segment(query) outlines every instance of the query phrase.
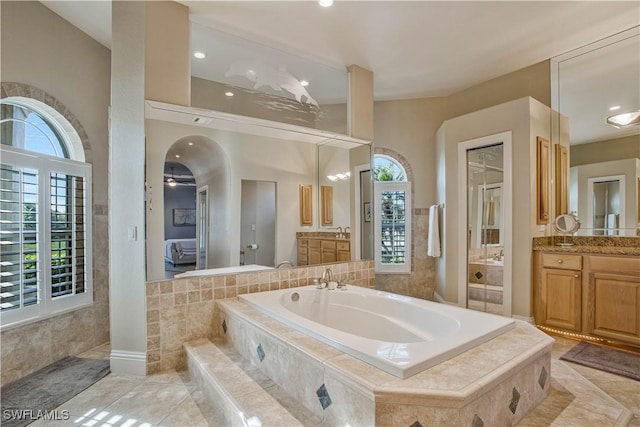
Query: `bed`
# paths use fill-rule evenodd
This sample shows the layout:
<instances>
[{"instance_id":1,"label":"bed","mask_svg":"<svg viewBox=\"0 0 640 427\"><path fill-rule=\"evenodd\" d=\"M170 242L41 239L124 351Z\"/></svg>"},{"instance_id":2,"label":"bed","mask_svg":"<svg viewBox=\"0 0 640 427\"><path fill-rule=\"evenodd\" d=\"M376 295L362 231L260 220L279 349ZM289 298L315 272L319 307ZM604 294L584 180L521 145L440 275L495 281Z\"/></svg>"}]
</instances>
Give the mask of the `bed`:
<instances>
[{"instance_id":1,"label":"bed","mask_svg":"<svg viewBox=\"0 0 640 427\"><path fill-rule=\"evenodd\" d=\"M165 260L175 265L184 264L196 264L196 238L188 238L186 239L167 239L165 242Z\"/></svg>"}]
</instances>

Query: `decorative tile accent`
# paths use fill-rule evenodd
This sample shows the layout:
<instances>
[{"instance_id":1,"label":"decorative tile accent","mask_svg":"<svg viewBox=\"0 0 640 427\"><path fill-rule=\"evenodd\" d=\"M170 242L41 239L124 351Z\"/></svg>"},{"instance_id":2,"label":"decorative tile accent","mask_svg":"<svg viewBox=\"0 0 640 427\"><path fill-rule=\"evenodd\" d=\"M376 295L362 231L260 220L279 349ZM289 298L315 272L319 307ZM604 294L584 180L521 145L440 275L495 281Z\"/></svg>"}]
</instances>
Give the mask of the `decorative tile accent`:
<instances>
[{"instance_id":1,"label":"decorative tile accent","mask_svg":"<svg viewBox=\"0 0 640 427\"><path fill-rule=\"evenodd\" d=\"M227 332L227 327L226 320L223 320L222 325L223 330L226 335Z\"/></svg>"},{"instance_id":2,"label":"decorative tile accent","mask_svg":"<svg viewBox=\"0 0 640 427\"><path fill-rule=\"evenodd\" d=\"M323 410L324 410L331 405L332 401L325 386L325 384L322 384L318 390L316 392Z\"/></svg>"},{"instance_id":3,"label":"decorative tile accent","mask_svg":"<svg viewBox=\"0 0 640 427\"><path fill-rule=\"evenodd\" d=\"M475 273L475 277L478 279L480 279L484 276L483 275L482 273L478 271L478 272Z\"/></svg>"},{"instance_id":4,"label":"decorative tile accent","mask_svg":"<svg viewBox=\"0 0 640 427\"><path fill-rule=\"evenodd\" d=\"M419 421L415 421L410 427L423 427L421 423Z\"/></svg>"},{"instance_id":5,"label":"decorative tile accent","mask_svg":"<svg viewBox=\"0 0 640 427\"><path fill-rule=\"evenodd\" d=\"M484 423L482 419L476 414L473 419L472 422L471 426L474 427L483 427L484 425Z\"/></svg>"},{"instance_id":6,"label":"decorative tile accent","mask_svg":"<svg viewBox=\"0 0 640 427\"><path fill-rule=\"evenodd\" d=\"M261 345L262 344L259 344L256 350L260 361L261 362L263 361L266 355Z\"/></svg>"},{"instance_id":7,"label":"decorative tile accent","mask_svg":"<svg viewBox=\"0 0 640 427\"><path fill-rule=\"evenodd\" d=\"M541 388L544 389L548 375L546 370L545 367L543 367L539 377L538 382Z\"/></svg>"},{"instance_id":8,"label":"decorative tile accent","mask_svg":"<svg viewBox=\"0 0 640 427\"><path fill-rule=\"evenodd\" d=\"M512 391L512 397L511 401L509 405L509 408L514 415L515 413L521 396L520 394L515 387L514 387Z\"/></svg>"}]
</instances>

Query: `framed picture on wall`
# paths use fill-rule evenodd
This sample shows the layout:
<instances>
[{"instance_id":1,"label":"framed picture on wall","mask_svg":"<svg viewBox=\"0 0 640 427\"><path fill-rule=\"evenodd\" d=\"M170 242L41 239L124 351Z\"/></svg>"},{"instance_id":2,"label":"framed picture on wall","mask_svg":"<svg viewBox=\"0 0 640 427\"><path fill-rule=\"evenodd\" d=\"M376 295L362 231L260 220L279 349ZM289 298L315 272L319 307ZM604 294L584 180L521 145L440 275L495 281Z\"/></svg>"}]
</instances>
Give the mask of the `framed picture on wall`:
<instances>
[{"instance_id":1,"label":"framed picture on wall","mask_svg":"<svg viewBox=\"0 0 640 427\"><path fill-rule=\"evenodd\" d=\"M196 209L178 208L173 208L173 226L196 226Z\"/></svg>"},{"instance_id":2,"label":"framed picture on wall","mask_svg":"<svg viewBox=\"0 0 640 427\"><path fill-rule=\"evenodd\" d=\"M364 221L366 222L370 222L371 220L371 203L369 202L365 202L363 211L364 213Z\"/></svg>"}]
</instances>

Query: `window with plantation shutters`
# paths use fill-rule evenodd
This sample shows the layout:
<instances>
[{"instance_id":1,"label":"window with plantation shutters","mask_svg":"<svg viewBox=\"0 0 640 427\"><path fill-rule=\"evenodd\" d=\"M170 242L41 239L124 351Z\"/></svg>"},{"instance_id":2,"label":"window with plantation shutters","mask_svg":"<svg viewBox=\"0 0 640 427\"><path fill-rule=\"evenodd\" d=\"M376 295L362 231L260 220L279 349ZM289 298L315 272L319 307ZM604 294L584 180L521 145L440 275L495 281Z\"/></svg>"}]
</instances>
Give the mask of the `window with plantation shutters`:
<instances>
[{"instance_id":1,"label":"window with plantation shutters","mask_svg":"<svg viewBox=\"0 0 640 427\"><path fill-rule=\"evenodd\" d=\"M68 153L59 132L44 128L49 125L42 117L29 121L33 113L24 107L8 109L2 104L2 137L0 171L0 325L5 327L87 305L92 303L90 236L91 232L91 165L64 158ZM40 152L36 151L38 147L46 147ZM20 119L11 118L11 114L17 115Z\"/></svg>"}]
</instances>

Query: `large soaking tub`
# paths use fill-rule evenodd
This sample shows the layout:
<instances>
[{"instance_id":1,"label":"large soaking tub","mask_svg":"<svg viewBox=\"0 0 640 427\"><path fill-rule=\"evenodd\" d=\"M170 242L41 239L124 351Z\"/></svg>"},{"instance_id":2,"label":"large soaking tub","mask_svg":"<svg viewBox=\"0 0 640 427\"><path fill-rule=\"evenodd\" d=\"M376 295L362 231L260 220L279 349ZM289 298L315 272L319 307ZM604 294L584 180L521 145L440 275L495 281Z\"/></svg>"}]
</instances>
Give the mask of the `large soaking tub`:
<instances>
[{"instance_id":1,"label":"large soaking tub","mask_svg":"<svg viewBox=\"0 0 640 427\"><path fill-rule=\"evenodd\" d=\"M353 286L344 289L328 290L308 286L297 288L243 295L239 298L262 312L359 359L400 378L406 378L451 358L514 328L516 322L512 319L405 296Z\"/></svg>"}]
</instances>

